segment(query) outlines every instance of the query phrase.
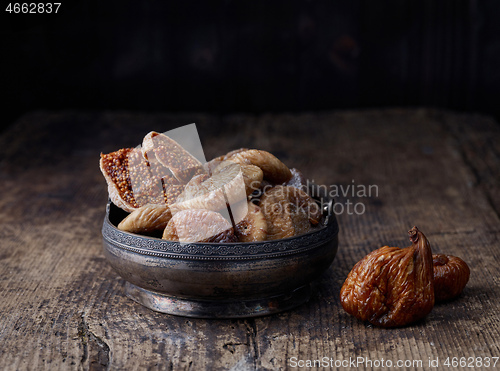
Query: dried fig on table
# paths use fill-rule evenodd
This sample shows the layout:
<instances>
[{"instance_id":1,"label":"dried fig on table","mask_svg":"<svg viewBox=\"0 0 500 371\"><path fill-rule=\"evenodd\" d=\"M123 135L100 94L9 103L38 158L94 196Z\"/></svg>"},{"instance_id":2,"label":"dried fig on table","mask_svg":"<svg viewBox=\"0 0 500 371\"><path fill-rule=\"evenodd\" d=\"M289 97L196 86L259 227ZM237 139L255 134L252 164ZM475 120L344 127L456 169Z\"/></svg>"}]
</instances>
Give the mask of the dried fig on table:
<instances>
[{"instance_id":1,"label":"dried fig on table","mask_svg":"<svg viewBox=\"0 0 500 371\"><path fill-rule=\"evenodd\" d=\"M435 254L433 257L434 281L434 293L436 302L440 302L450 300L459 296L468 282L470 275L470 270L466 262L459 258L454 256L441 254Z\"/></svg>"},{"instance_id":2,"label":"dried fig on table","mask_svg":"<svg viewBox=\"0 0 500 371\"><path fill-rule=\"evenodd\" d=\"M225 219L222 215L216 212L208 210L193 210L184 210L176 213L169 221L164 231L162 238L166 240L175 241L179 241L184 243L203 242L237 242L233 227L230 222Z\"/></svg>"},{"instance_id":3,"label":"dried fig on table","mask_svg":"<svg viewBox=\"0 0 500 371\"><path fill-rule=\"evenodd\" d=\"M385 246L372 252L355 265L342 286L340 295L341 303L345 311L359 319L383 327L395 327L404 326L424 318L432 309L434 304L433 265L431 246L424 234L414 227L408 232L412 245L406 248L391 247Z\"/></svg>"},{"instance_id":4,"label":"dried fig on table","mask_svg":"<svg viewBox=\"0 0 500 371\"><path fill-rule=\"evenodd\" d=\"M320 208L316 203L308 194L301 190L290 186L275 186L264 193L260 201L260 207L267 222L268 231L266 237L270 240L280 239L290 237L308 232L312 230L312 226L319 223L322 216Z\"/></svg>"},{"instance_id":5,"label":"dried fig on table","mask_svg":"<svg viewBox=\"0 0 500 371\"><path fill-rule=\"evenodd\" d=\"M165 229L172 216L170 209L167 205L149 204L135 210L122 220L118 225L118 229L132 233L146 234Z\"/></svg>"}]
</instances>

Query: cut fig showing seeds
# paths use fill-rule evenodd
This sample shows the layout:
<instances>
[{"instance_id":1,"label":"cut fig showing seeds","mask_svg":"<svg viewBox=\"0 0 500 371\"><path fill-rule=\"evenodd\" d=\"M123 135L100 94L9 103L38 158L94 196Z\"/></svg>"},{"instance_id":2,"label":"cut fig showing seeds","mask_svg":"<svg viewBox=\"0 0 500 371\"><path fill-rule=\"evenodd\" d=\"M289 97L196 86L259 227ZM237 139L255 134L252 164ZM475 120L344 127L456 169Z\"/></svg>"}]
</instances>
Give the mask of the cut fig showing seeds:
<instances>
[{"instance_id":1,"label":"cut fig showing seeds","mask_svg":"<svg viewBox=\"0 0 500 371\"><path fill-rule=\"evenodd\" d=\"M111 201L116 205L129 213L143 205L153 203L164 204L164 194L161 179L153 176L148 163L142 156L140 148L126 148L107 154L101 154L100 163L100 168L108 185L108 193Z\"/></svg>"},{"instance_id":2,"label":"cut fig showing seeds","mask_svg":"<svg viewBox=\"0 0 500 371\"><path fill-rule=\"evenodd\" d=\"M181 183L186 183L194 176L205 172L201 163L178 143L166 135L152 131L145 136L143 140L142 149L143 156L146 158L154 157L165 167L169 169L177 180Z\"/></svg>"},{"instance_id":3,"label":"cut fig showing seeds","mask_svg":"<svg viewBox=\"0 0 500 371\"><path fill-rule=\"evenodd\" d=\"M128 212L132 212L142 206L150 204L170 204L174 202L177 197L182 191L183 187L167 168L160 164L153 156L148 160L144 158L140 147L134 148L126 148L107 154L101 154L100 164L100 168L108 184L108 193L111 200L115 205Z\"/></svg>"},{"instance_id":4,"label":"cut fig showing seeds","mask_svg":"<svg viewBox=\"0 0 500 371\"><path fill-rule=\"evenodd\" d=\"M178 241L183 243L208 242L224 243L237 241L232 224L220 214L216 212L208 210L193 210L185 210L177 212L171 219L164 230L162 239L173 241Z\"/></svg>"},{"instance_id":5,"label":"cut fig showing seeds","mask_svg":"<svg viewBox=\"0 0 500 371\"><path fill-rule=\"evenodd\" d=\"M111 200L115 205L128 212L134 211L138 206L133 195L128 167L128 154L135 150L132 148L124 148L117 151L106 154L101 153L100 160L100 169L108 185L108 193Z\"/></svg>"},{"instance_id":6,"label":"cut fig showing seeds","mask_svg":"<svg viewBox=\"0 0 500 371\"><path fill-rule=\"evenodd\" d=\"M165 204L164 182L161 177L153 172L154 166L152 169L150 162L142 156L140 147L136 147L128 156L128 167L130 178L130 182L133 194L137 204L140 207L149 204ZM171 176L171 184L178 183Z\"/></svg>"}]
</instances>

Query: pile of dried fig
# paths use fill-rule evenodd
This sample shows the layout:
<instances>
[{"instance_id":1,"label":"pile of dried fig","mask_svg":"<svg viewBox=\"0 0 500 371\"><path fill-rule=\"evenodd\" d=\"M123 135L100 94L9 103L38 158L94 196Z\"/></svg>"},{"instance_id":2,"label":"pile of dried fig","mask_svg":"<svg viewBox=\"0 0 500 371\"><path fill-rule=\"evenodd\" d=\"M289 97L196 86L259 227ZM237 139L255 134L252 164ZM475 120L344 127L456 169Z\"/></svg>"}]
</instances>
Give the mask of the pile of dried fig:
<instances>
[{"instance_id":1,"label":"pile of dried fig","mask_svg":"<svg viewBox=\"0 0 500 371\"><path fill-rule=\"evenodd\" d=\"M345 311L359 319L381 327L398 327L407 325L422 319L433 310L435 302L448 300L458 297L468 282L470 272L469 267L462 259L447 255L432 255L430 244L425 235L414 226L408 233L412 244L406 248L402 248L385 246L370 253L355 265L342 286L340 295L341 303Z\"/></svg>"},{"instance_id":2,"label":"pile of dried fig","mask_svg":"<svg viewBox=\"0 0 500 371\"><path fill-rule=\"evenodd\" d=\"M299 170L289 168L271 153L262 150L241 148L202 164L179 144L164 134L151 132L144 138L142 147L121 149L108 154L101 154L100 168L107 182L110 199L115 205L130 213L118 225L119 230L151 236L160 236L164 239L185 242L247 242L282 239L309 232L322 221L322 213L319 206L308 192L306 180Z\"/></svg>"}]
</instances>

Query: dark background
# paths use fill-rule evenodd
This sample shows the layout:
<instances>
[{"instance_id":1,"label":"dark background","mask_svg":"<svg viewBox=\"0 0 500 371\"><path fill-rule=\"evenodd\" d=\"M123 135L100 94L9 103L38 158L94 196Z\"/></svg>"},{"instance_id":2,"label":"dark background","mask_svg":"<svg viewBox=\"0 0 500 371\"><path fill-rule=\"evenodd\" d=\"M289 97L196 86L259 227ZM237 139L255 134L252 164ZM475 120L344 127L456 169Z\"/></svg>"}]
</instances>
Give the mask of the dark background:
<instances>
[{"instance_id":1,"label":"dark background","mask_svg":"<svg viewBox=\"0 0 500 371\"><path fill-rule=\"evenodd\" d=\"M58 14L8 14L4 10L8 2L2 0L1 51L2 130L25 112L38 109L77 109L94 110L109 109L151 111L198 111L214 113L245 112L286 112L394 106L428 106L485 113L500 117L500 2L496 0L351 1L171 1L147 0L71 1L63 0Z\"/></svg>"}]
</instances>

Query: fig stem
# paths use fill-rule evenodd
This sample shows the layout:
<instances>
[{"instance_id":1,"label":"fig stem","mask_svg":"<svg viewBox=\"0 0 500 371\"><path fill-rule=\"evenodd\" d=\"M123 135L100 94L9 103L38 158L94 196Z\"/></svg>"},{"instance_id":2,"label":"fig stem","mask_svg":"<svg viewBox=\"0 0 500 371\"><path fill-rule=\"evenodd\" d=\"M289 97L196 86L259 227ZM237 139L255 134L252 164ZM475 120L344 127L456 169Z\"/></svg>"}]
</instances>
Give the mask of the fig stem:
<instances>
[{"instance_id":1,"label":"fig stem","mask_svg":"<svg viewBox=\"0 0 500 371\"><path fill-rule=\"evenodd\" d=\"M419 231L417 227L415 225L413 228L408 231L409 238L412 243L415 244L418 242L419 238Z\"/></svg>"}]
</instances>

